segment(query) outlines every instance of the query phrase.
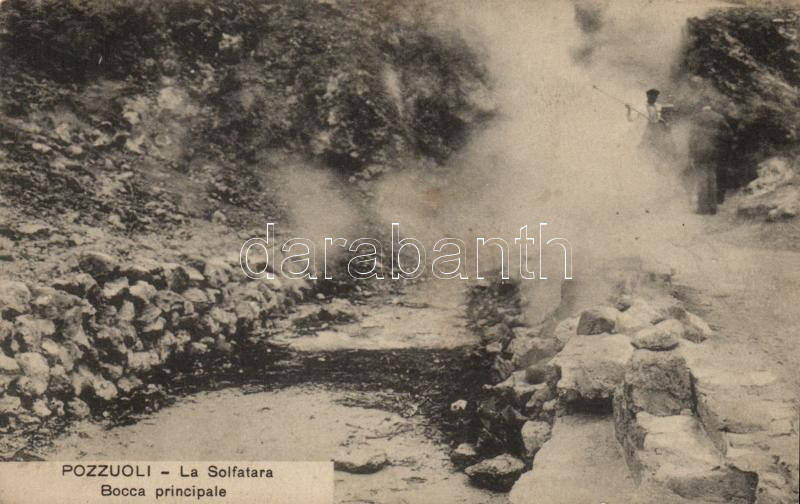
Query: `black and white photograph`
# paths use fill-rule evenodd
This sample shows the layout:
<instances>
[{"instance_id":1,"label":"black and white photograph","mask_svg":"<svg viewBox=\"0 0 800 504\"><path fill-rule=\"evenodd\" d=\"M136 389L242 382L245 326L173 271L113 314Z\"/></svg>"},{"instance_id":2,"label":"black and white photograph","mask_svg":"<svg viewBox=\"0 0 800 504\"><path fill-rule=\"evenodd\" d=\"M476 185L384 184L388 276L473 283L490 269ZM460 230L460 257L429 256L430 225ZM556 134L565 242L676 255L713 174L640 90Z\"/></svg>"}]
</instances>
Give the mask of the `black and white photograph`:
<instances>
[{"instance_id":1,"label":"black and white photograph","mask_svg":"<svg viewBox=\"0 0 800 504\"><path fill-rule=\"evenodd\" d=\"M798 504L800 497L800 6L799 0L0 0L0 504Z\"/></svg>"}]
</instances>

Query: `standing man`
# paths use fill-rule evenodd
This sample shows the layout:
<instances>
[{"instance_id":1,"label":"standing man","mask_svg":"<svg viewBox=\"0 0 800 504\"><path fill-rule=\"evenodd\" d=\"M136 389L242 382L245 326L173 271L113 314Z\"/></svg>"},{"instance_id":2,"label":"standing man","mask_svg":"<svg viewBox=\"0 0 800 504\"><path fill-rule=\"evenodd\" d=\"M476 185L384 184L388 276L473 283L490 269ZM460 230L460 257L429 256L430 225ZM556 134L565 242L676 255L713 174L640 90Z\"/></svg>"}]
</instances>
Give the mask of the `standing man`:
<instances>
[{"instance_id":1,"label":"standing man","mask_svg":"<svg viewBox=\"0 0 800 504\"><path fill-rule=\"evenodd\" d=\"M693 117L689 141L689 166L687 172L687 177L690 187L696 195L696 202L695 211L700 214L716 214L718 205L724 198L724 187L719 186L724 177L726 169L726 162L733 138L733 131L723 116L715 111L709 106L705 106Z\"/></svg>"},{"instance_id":2,"label":"standing man","mask_svg":"<svg viewBox=\"0 0 800 504\"><path fill-rule=\"evenodd\" d=\"M677 161L677 151L674 144L669 126L662 114L662 107L657 101L661 91L649 88L646 92L646 115L639 113L647 118L647 125L641 141L639 147L646 152L657 168L668 169L669 165ZM636 119L631 113L636 112L631 105L626 104L628 122Z\"/></svg>"}]
</instances>

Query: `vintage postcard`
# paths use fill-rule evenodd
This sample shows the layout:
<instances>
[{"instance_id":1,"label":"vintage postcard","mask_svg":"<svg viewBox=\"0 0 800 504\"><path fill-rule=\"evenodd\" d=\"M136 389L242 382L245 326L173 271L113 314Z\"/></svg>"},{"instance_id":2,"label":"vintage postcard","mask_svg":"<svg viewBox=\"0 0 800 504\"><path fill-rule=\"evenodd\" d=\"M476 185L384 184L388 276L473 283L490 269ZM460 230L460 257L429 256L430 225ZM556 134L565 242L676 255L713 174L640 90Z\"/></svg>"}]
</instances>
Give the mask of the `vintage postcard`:
<instances>
[{"instance_id":1,"label":"vintage postcard","mask_svg":"<svg viewBox=\"0 0 800 504\"><path fill-rule=\"evenodd\" d=\"M0 0L0 504L796 504L800 496L800 4L794 0Z\"/></svg>"}]
</instances>

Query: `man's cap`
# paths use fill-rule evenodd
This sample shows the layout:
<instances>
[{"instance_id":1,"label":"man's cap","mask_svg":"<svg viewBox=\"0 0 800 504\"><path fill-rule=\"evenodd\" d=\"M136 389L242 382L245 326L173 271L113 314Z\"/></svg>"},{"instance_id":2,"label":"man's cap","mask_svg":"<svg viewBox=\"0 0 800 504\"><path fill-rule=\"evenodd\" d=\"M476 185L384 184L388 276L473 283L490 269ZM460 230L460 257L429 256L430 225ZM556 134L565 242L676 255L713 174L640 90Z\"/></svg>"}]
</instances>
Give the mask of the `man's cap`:
<instances>
[{"instance_id":1,"label":"man's cap","mask_svg":"<svg viewBox=\"0 0 800 504\"><path fill-rule=\"evenodd\" d=\"M656 89L653 88L646 91L646 94L648 97L655 96L657 97L660 93L661 92L657 89Z\"/></svg>"}]
</instances>

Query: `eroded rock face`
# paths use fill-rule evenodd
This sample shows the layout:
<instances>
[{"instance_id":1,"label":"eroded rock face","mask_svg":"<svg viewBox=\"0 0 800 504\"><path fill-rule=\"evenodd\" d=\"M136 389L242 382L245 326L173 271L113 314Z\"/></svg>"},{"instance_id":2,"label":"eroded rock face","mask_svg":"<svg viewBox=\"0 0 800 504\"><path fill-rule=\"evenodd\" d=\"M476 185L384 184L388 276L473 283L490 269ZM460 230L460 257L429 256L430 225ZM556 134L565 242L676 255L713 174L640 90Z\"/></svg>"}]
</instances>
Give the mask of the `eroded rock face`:
<instances>
[{"instance_id":1,"label":"eroded rock face","mask_svg":"<svg viewBox=\"0 0 800 504\"><path fill-rule=\"evenodd\" d=\"M485 460L479 463L466 468L465 472L470 478L473 483L478 486L498 491L508 491L523 472L525 465L523 461L509 454L503 454L496 457Z\"/></svg>"}]
</instances>

